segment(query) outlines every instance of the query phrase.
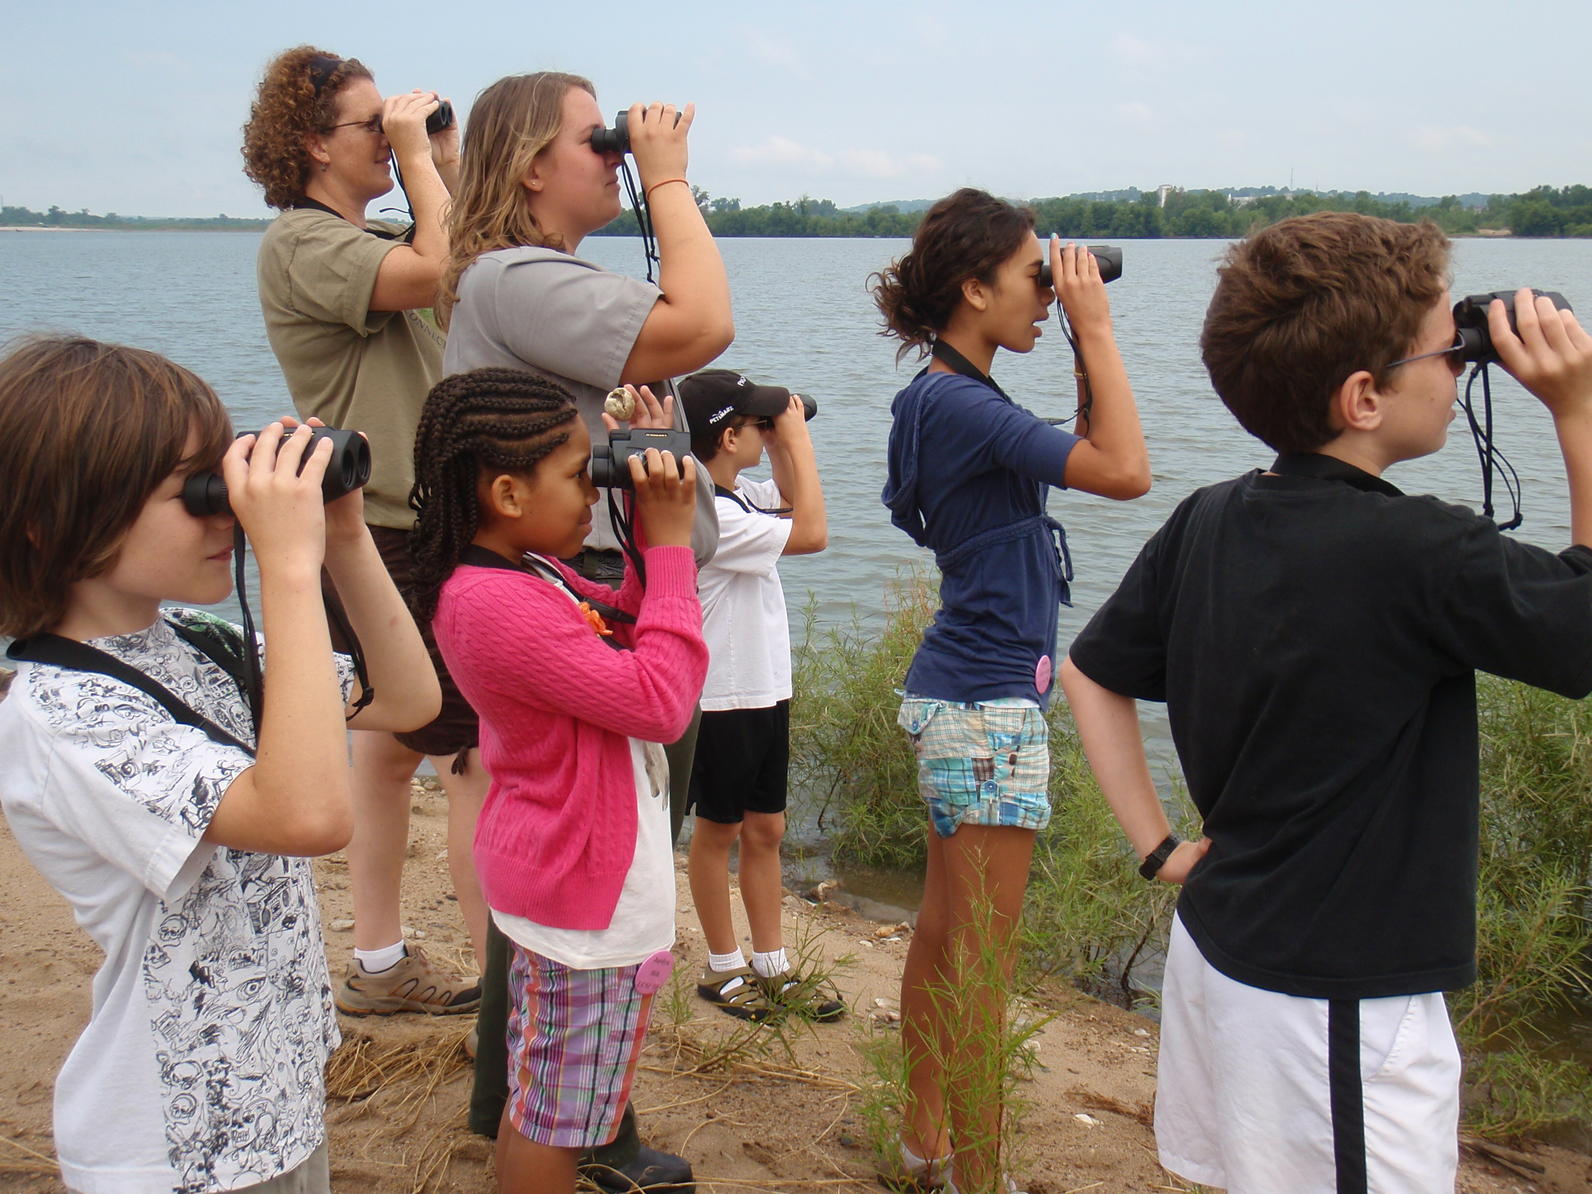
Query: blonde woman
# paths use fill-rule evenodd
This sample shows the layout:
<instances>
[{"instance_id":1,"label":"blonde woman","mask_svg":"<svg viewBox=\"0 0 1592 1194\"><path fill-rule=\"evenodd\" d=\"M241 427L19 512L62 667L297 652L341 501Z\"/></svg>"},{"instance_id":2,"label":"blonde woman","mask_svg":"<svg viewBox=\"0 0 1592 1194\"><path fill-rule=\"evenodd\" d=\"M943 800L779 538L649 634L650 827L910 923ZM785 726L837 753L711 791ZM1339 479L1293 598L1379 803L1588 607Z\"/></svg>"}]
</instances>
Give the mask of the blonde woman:
<instances>
[{"instance_id":1,"label":"blonde woman","mask_svg":"<svg viewBox=\"0 0 1592 1194\"><path fill-rule=\"evenodd\" d=\"M734 333L726 271L687 182L687 139L695 108L633 104L628 113L631 150L655 228L660 259L657 285L609 271L578 255L583 240L620 215L619 152L593 148L593 135L607 125L590 81L571 74L543 72L503 78L482 91L472 107L450 222L450 254L438 309L449 332L443 370L450 375L488 366L530 370L568 390L594 442L604 442L603 399L618 385L635 386L638 405L632 426L685 426L683 413L664 392L664 380L706 366L730 344ZM507 948L497 925L491 935L483 991L481 1043L470 1123L476 1131L493 1134L506 1097ZM596 1155L607 1167L591 1166L587 1176L616 1190L667 1188L690 1179L690 1167L680 1159L639 1146L628 1109L615 1142ZM603 505L599 506L575 568L589 578L619 583L625 561ZM668 747L671 828L678 834L695 743L696 719L684 737ZM718 535L711 479L700 469L691 547L699 564L711 556ZM518 1135L509 1124L499 1135L501 1153Z\"/></svg>"}]
</instances>

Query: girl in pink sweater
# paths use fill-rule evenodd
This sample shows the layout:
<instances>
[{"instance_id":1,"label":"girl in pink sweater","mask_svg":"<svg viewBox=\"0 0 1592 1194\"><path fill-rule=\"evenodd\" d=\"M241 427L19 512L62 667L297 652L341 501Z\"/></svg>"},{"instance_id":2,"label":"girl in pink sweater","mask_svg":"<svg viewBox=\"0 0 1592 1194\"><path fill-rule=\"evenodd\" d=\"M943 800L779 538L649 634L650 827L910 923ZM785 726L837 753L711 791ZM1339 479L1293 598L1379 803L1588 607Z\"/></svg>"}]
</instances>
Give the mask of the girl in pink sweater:
<instances>
[{"instance_id":1,"label":"girl in pink sweater","mask_svg":"<svg viewBox=\"0 0 1592 1194\"><path fill-rule=\"evenodd\" d=\"M662 748L683 733L702 686L707 663L690 541L695 496L695 462L652 450L630 462L646 583L632 565L619 592L583 579L558 561L581 550L598 496L588 476L590 436L565 390L539 376L518 370L482 369L446 378L427 397L416 440L416 614L431 619L439 647L460 689L481 718L481 756L492 780L474 839L475 860L493 917L513 946L508 1037L510 1097L498 1137L497 1167L500 1191L574 1191L578 1154L615 1137L656 991L669 973L674 935L674 879Z\"/></svg>"}]
</instances>

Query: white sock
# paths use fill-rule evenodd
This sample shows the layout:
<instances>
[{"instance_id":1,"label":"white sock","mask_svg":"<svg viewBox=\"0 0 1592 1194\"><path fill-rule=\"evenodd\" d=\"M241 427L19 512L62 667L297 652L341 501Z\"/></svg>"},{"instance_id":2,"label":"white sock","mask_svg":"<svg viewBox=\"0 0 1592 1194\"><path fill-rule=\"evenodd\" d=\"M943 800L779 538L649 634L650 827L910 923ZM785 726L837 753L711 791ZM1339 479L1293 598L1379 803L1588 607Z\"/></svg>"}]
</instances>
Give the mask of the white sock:
<instances>
[{"instance_id":1,"label":"white sock","mask_svg":"<svg viewBox=\"0 0 1592 1194\"><path fill-rule=\"evenodd\" d=\"M771 978L781 974L790 969L786 950L782 947L776 951L766 952L753 952L751 964L755 972L763 978Z\"/></svg>"},{"instance_id":2,"label":"white sock","mask_svg":"<svg viewBox=\"0 0 1592 1194\"><path fill-rule=\"evenodd\" d=\"M731 954L715 954L710 951L708 955L709 969L716 973L724 973L734 971L745 967L746 959L740 948L736 948ZM726 995L744 986L744 980L738 977L729 982L721 989L721 993Z\"/></svg>"},{"instance_id":3,"label":"white sock","mask_svg":"<svg viewBox=\"0 0 1592 1194\"><path fill-rule=\"evenodd\" d=\"M377 974L390 969L403 960L407 953L404 942L402 938L394 944L378 950L354 950L354 955L363 970L368 974Z\"/></svg>"}]
</instances>

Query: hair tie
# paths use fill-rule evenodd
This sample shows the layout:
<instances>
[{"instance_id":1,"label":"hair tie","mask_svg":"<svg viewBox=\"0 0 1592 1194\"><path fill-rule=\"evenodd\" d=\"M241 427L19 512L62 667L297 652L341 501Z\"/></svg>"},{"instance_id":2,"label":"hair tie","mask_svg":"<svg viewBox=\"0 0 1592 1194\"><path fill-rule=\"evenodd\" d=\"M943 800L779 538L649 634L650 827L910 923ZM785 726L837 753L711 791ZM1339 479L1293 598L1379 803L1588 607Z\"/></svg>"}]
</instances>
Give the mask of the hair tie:
<instances>
[{"instance_id":1,"label":"hair tie","mask_svg":"<svg viewBox=\"0 0 1592 1194\"><path fill-rule=\"evenodd\" d=\"M653 191L665 185L672 183L687 183L687 179L683 177L674 177L676 178L665 179L653 184L644 191L644 198L650 202L650 197Z\"/></svg>"}]
</instances>

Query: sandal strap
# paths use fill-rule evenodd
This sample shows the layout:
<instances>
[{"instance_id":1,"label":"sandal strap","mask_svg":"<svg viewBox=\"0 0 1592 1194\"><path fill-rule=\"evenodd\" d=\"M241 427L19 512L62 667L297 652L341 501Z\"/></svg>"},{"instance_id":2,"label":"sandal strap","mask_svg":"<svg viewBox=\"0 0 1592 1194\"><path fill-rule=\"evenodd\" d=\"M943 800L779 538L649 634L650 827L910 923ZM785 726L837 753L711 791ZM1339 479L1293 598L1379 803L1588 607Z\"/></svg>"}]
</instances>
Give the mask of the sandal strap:
<instances>
[{"instance_id":1,"label":"sandal strap","mask_svg":"<svg viewBox=\"0 0 1592 1194\"><path fill-rule=\"evenodd\" d=\"M700 987L712 989L722 1003L735 1007L768 1010L768 1004L765 993L760 985L758 975L749 967L742 967L727 971L717 971L706 967L699 982ZM740 985L727 992L723 989L737 978L742 980Z\"/></svg>"}]
</instances>

